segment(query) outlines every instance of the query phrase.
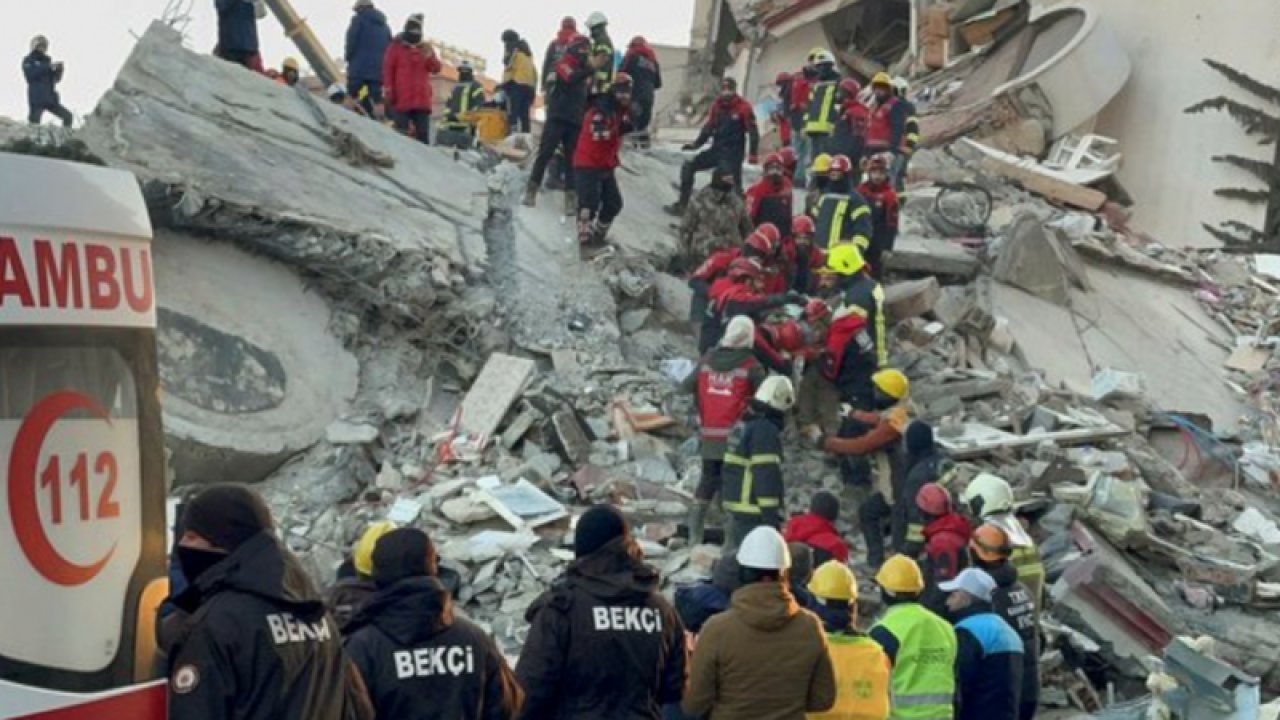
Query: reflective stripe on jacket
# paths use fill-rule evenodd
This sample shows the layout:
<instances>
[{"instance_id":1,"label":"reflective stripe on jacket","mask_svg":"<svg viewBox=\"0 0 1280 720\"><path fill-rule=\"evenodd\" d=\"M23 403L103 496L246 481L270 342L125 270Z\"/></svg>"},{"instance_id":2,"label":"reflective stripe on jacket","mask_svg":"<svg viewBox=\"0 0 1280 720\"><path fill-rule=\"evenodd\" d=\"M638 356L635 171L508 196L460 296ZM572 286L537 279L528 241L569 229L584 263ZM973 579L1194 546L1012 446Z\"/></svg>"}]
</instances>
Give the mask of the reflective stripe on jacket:
<instances>
[{"instance_id":1,"label":"reflective stripe on jacket","mask_svg":"<svg viewBox=\"0 0 1280 720\"><path fill-rule=\"evenodd\" d=\"M954 714L953 706L956 684L954 667L957 655L957 641L954 629L944 620L915 602L890 607L876 626L888 632L896 641L891 682L891 717L895 720L950 720Z\"/></svg>"}]
</instances>

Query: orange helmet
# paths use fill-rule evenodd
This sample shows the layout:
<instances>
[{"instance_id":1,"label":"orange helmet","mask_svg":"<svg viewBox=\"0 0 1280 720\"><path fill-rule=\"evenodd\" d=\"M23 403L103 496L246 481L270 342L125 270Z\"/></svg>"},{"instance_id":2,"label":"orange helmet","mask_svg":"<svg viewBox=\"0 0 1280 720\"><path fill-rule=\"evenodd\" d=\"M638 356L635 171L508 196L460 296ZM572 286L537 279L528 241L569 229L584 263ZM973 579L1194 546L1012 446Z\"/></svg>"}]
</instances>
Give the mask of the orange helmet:
<instances>
[{"instance_id":1,"label":"orange helmet","mask_svg":"<svg viewBox=\"0 0 1280 720\"><path fill-rule=\"evenodd\" d=\"M744 280L757 280L761 278L762 274L762 269L759 263L753 259L745 258L738 258L733 261L728 268L727 275L730 280L737 282Z\"/></svg>"},{"instance_id":2,"label":"orange helmet","mask_svg":"<svg viewBox=\"0 0 1280 720\"><path fill-rule=\"evenodd\" d=\"M951 509L951 498L948 492L937 483L930 483L922 486L915 499L917 507L924 513L931 516L938 517L948 514Z\"/></svg>"},{"instance_id":3,"label":"orange helmet","mask_svg":"<svg viewBox=\"0 0 1280 720\"><path fill-rule=\"evenodd\" d=\"M985 562L999 562L1010 557L1012 550L1007 533L999 527L986 523L973 532L970 542L970 549L974 556Z\"/></svg>"},{"instance_id":4,"label":"orange helmet","mask_svg":"<svg viewBox=\"0 0 1280 720\"><path fill-rule=\"evenodd\" d=\"M805 215L798 215L793 218L791 230L793 235L813 235L816 231L816 226L813 219L809 216Z\"/></svg>"}]
</instances>

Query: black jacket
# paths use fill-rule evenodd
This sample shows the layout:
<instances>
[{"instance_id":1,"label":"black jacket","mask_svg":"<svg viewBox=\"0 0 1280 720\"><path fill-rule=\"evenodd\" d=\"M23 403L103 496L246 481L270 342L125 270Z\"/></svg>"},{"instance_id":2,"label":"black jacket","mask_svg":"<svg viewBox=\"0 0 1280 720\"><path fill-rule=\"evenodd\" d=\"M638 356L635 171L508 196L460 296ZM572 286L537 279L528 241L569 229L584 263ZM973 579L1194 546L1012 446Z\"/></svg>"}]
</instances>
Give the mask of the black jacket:
<instances>
[{"instance_id":1,"label":"black jacket","mask_svg":"<svg viewBox=\"0 0 1280 720\"><path fill-rule=\"evenodd\" d=\"M518 710L521 693L506 662L491 638L472 622L454 618L449 593L436 578L421 577L402 580L378 592L352 621L346 648L368 687L378 717L423 720L510 720Z\"/></svg>"},{"instance_id":2,"label":"black jacket","mask_svg":"<svg viewBox=\"0 0 1280 720\"><path fill-rule=\"evenodd\" d=\"M218 48L220 52L259 53L256 9L252 0L215 0L218 18Z\"/></svg>"},{"instance_id":3,"label":"black jacket","mask_svg":"<svg viewBox=\"0 0 1280 720\"><path fill-rule=\"evenodd\" d=\"M620 67L621 72L629 73L633 80L633 97L644 103L652 103L656 90L661 89L663 85L660 66L655 58L650 57L648 53L628 50Z\"/></svg>"},{"instance_id":4,"label":"black jacket","mask_svg":"<svg viewBox=\"0 0 1280 720\"><path fill-rule=\"evenodd\" d=\"M658 720L662 706L681 701L686 681L687 652L683 625L671 605L658 593L659 579L657 571L643 563L634 541L616 539L596 552L573 562L560 580L531 606L526 617L532 624L515 672L528 696L519 718L530 720Z\"/></svg>"},{"instance_id":5,"label":"black jacket","mask_svg":"<svg viewBox=\"0 0 1280 720\"><path fill-rule=\"evenodd\" d=\"M345 637L349 632L349 625L363 606L377 592L373 580L363 579L357 576L339 578L336 583L327 589L324 594L324 602L334 618L340 631Z\"/></svg>"},{"instance_id":6,"label":"black jacket","mask_svg":"<svg viewBox=\"0 0 1280 720\"><path fill-rule=\"evenodd\" d=\"M771 409L766 409L753 402L751 411L731 431L722 471L722 503L727 511L735 514L758 515L764 524L779 529L785 516L784 508L785 496L781 466L783 454L782 432L785 420L783 414Z\"/></svg>"},{"instance_id":7,"label":"black jacket","mask_svg":"<svg viewBox=\"0 0 1280 720\"><path fill-rule=\"evenodd\" d=\"M56 84L61 81L62 71L61 67L56 68L50 56L38 50L34 50L23 60L23 72L28 85L28 100L31 108L43 108L59 104L59 96L56 90Z\"/></svg>"},{"instance_id":8,"label":"black jacket","mask_svg":"<svg viewBox=\"0 0 1280 720\"><path fill-rule=\"evenodd\" d=\"M957 707L956 720L1015 720L1019 719L1023 661L1022 642L1015 631L1002 619L992 611L992 605L985 603L976 603L951 618L955 625L957 641L956 675L957 679Z\"/></svg>"},{"instance_id":9,"label":"black jacket","mask_svg":"<svg viewBox=\"0 0 1280 720\"><path fill-rule=\"evenodd\" d=\"M580 125L585 114L588 96L594 73L589 63L589 56L584 51L587 46L576 46L571 50L567 49L553 65L548 80L550 86L546 94L546 115L549 120L554 119L567 121L574 125ZM549 82L554 76L554 83Z\"/></svg>"},{"instance_id":10,"label":"black jacket","mask_svg":"<svg viewBox=\"0 0 1280 720\"><path fill-rule=\"evenodd\" d=\"M1024 647L1021 704L1025 705L1038 703L1040 692L1039 661L1040 655L1040 641L1034 603L1030 592L1018 579L1017 569L1008 561L995 565L979 564L996 580L997 588L993 596L993 610L1010 625L1023 641Z\"/></svg>"},{"instance_id":11,"label":"black jacket","mask_svg":"<svg viewBox=\"0 0 1280 720\"><path fill-rule=\"evenodd\" d=\"M895 550L912 558L918 558L924 549L925 541L923 530L927 520L914 501L923 485L938 482L951 464L950 460L937 449L923 456L906 456L904 478L893 508L892 536Z\"/></svg>"},{"instance_id":12,"label":"black jacket","mask_svg":"<svg viewBox=\"0 0 1280 720\"><path fill-rule=\"evenodd\" d=\"M176 640L170 667L169 717L179 720L344 720L374 717L363 688L342 648L339 632L301 566L268 533L261 533L208 570L174 600L178 608L188 614Z\"/></svg>"}]
</instances>

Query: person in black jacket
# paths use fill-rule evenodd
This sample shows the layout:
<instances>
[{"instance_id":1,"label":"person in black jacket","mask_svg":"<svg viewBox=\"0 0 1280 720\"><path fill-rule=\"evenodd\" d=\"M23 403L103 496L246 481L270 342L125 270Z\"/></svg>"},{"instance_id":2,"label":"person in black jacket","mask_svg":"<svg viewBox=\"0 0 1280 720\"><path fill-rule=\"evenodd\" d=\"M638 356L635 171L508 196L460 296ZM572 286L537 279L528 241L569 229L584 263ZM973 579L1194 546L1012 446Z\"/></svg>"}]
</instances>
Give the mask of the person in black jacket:
<instances>
[{"instance_id":1,"label":"person in black jacket","mask_svg":"<svg viewBox=\"0 0 1280 720\"><path fill-rule=\"evenodd\" d=\"M622 514L613 506L597 505L580 516L574 535L575 560L562 577L530 607L526 618L532 624L515 672L528 696L519 717L526 720L553 718L560 720L658 720L662 706L681 701L686 683L687 650L684 627L674 609L658 592L660 579L656 570L643 563L641 553Z\"/></svg>"},{"instance_id":2,"label":"person in black jacket","mask_svg":"<svg viewBox=\"0 0 1280 720\"><path fill-rule=\"evenodd\" d=\"M721 167L733 168L735 175L735 188L743 190L742 168L745 159L756 163L760 137L753 106L738 93L737 81L732 78L724 78L721 83L719 96L709 110L708 118L696 140L682 147L685 152L696 151L711 141L710 148L685 161L681 169L680 195L676 203L664 209L671 215L682 216L690 198L697 173Z\"/></svg>"},{"instance_id":3,"label":"person in black jacket","mask_svg":"<svg viewBox=\"0 0 1280 720\"><path fill-rule=\"evenodd\" d=\"M46 111L56 116L65 127L71 127L73 120L72 113L61 105L56 86L61 80L64 68L62 62L53 62L48 54L49 42L45 36L39 35L32 39L30 52L23 62L23 73L28 84L29 120L30 124L39 124Z\"/></svg>"},{"instance_id":4,"label":"person in black jacket","mask_svg":"<svg viewBox=\"0 0 1280 720\"><path fill-rule=\"evenodd\" d=\"M176 551L184 574L191 584L173 602L184 614L171 651L168 717L183 720L347 720L374 717L363 684L342 648L339 632L299 562L275 540L270 512L256 493L241 485L213 485L189 501L183 518L184 532Z\"/></svg>"},{"instance_id":5,"label":"person in black jacket","mask_svg":"<svg viewBox=\"0 0 1280 720\"><path fill-rule=\"evenodd\" d=\"M523 202L525 206L534 207L548 164L558 149L562 149L565 159L565 215L577 214L577 201L572 163L586 108L588 92L594 71L590 64L590 40L580 35L572 39L553 69L554 82L547 91L545 112L546 120L541 136L538 153L533 166Z\"/></svg>"},{"instance_id":6,"label":"person in black jacket","mask_svg":"<svg viewBox=\"0 0 1280 720\"><path fill-rule=\"evenodd\" d=\"M987 523L974 533L969 544L970 555L974 566L986 571L997 584L992 596L993 610L1020 636L1024 647L1021 691L1018 720L1033 720L1037 712L1040 695L1040 671L1039 666L1041 646L1035 604L1027 587L1018 580L1017 569L1010 560L1012 549L1007 535L998 527Z\"/></svg>"},{"instance_id":7,"label":"person in black jacket","mask_svg":"<svg viewBox=\"0 0 1280 720\"><path fill-rule=\"evenodd\" d=\"M382 81L382 70L385 53L392 40L392 33L385 14L375 8L373 0L356 0L345 40L345 57L347 64L347 93L364 108L367 115L380 119L385 115Z\"/></svg>"},{"instance_id":8,"label":"person in black jacket","mask_svg":"<svg viewBox=\"0 0 1280 720\"><path fill-rule=\"evenodd\" d=\"M663 87L660 65L655 52L644 37L636 36L631 40L619 70L628 74L633 78L633 103L635 107L635 133L642 143L648 141L648 132L652 119L657 90Z\"/></svg>"},{"instance_id":9,"label":"person in black jacket","mask_svg":"<svg viewBox=\"0 0 1280 720\"><path fill-rule=\"evenodd\" d=\"M454 617L450 594L436 577L436 552L427 534L415 528L400 528L380 537L373 551L374 579L379 591L353 619L346 648L363 677L379 717L424 720L511 720L518 710L522 694L509 667L493 640L472 622Z\"/></svg>"},{"instance_id":10,"label":"person in black jacket","mask_svg":"<svg viewBox=\"0 0 1280 720\"><path fill-rule=\"evenodd\" d=\"M895 551L917 559L925 546L924 527L928 520L917 505L916 500L921 488L928 484L942 482L952 469L952 463L936 444L933 427L925 421L917 420L908 427L904 437L906 453L903 471L903 486L895 501L893 510L892 529L893 546Z\"/></svg>"},{"instance_id":11,"label":"person in black jacket","mask_svg":"<svg viewBox=\"0 0 1280 720\"><path fill-rule=\"evenodd\" d=\"M257 26L257 2L253 0L215 0L218 22L218 43L213 54L220 58L259 72L263 70L261 59Z\"/></svg>"},{"instance_id":12,"label":"person in black jacket","mask_svg":"<svg viewBox=\"0 0 1280 720\"><path fill-rule=\"evenodd\" d=\"M785 518L785 492L782 471L783 450L782 433L785 427L785 419L795 402L794 388L788 378L774 374L760 385L745 415L730 433L722 471L722 505L730 519L728 536L724 548L724 556L732 554L751 531L761 525L780 529Z\"/></svg>"}]
</instances>

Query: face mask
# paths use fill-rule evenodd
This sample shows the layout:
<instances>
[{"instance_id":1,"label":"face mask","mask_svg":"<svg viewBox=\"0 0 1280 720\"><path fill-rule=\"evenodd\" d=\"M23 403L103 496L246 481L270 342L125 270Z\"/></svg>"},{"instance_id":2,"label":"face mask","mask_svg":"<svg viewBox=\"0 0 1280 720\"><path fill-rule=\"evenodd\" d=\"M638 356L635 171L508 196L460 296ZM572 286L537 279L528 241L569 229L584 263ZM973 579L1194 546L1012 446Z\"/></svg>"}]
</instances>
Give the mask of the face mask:
<instances>
[{"instance_id":1,"label":"face mask","mask_svg":"<svg viewBox=\"0 0 1280 720\"><path fill-rule=\"evenodd\" d=\"M188 582L195 582L202 574L222 560L228 557L227 553L216 550L209 550L185 546L179 546L176 551L180 567Z\"/></svg>"},{"instance_id":2,"label":"face mask","mask_svg":"<svg viewBox=\"0 0 1280 720\"><path fill-rule=\"evenodd\" d=\"M410 31L404 33L404 40L410 44L417 45L422 41L422 31Z\"/></svg>"},{"instance_id":3,"label":"face mask","mask_svg":"<svg viewBox=\"0 0 1280 720\"><path fill-rule=\"evenodd\" d=\"M889 99L891 95L888 91L884 90L875 90L875 97L879 103L884 103Z\"/></svg>"}]
</instances>

